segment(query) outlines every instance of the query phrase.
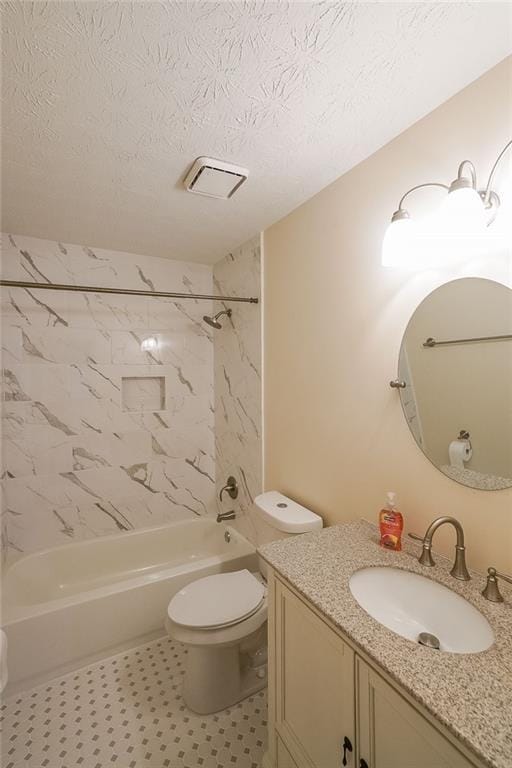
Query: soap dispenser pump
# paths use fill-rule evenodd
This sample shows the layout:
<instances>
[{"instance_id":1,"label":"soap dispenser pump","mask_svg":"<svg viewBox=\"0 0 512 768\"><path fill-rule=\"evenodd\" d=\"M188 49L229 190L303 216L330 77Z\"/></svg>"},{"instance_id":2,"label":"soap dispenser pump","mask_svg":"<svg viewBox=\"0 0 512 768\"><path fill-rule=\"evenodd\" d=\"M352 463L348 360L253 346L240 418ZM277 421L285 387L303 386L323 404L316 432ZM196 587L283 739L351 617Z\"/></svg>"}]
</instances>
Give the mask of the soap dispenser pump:
<instances>
[{"instance_id":1,"label":"soap dispenser pump","mask_svg":"<svg viewBox=\"0 0 512 768\"><path fill-rule=\"evenodd\" d=\"M394 551L401 551L401 539L403 528L403 519L402 514L396 509L396 493L392 492L387 492L387 498L386 507L380 511L379 517L380 539L380 546L386 549Z\"/></svg>"}]
</instances>

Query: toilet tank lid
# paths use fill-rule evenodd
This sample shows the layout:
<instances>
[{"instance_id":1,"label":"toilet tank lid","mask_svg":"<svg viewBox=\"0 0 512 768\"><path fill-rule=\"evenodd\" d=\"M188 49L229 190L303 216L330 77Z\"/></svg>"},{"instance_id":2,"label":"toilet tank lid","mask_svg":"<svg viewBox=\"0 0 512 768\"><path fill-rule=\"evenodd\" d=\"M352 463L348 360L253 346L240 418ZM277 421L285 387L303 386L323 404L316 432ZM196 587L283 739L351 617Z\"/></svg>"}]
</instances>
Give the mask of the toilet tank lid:
<instances>
[{"instance_id":1,"label":"toilet tank lid","mask_svg":"<svg viewBox=\"0 0 512 768\"><path fill-rule=\"evenodd\" d=\"M269 491L259 495L255 499L256 508L260 514L273 528L288 533L297 534L320 529L324 526L322 518L310 510L277 491Z\"/></svg>"}]
</instances>

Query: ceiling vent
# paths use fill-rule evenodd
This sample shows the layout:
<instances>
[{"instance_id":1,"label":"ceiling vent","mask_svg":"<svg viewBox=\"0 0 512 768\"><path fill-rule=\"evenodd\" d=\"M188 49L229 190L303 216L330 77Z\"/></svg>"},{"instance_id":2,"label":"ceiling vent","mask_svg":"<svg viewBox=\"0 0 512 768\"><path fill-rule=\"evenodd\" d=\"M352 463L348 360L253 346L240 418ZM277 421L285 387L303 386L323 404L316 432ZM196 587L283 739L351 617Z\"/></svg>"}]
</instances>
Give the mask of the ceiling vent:
<instances>
[{"instance_id":1,"label":"ceiling vent","mask_svg":"<svg viewBox=\"0 0 512 768\"><path fill-rule=\"evenodd\" d=\"M224 199L229 199L248 177L248 170L244 168L222 161L207 157L199 157L194 162L184 181L184 185L188 191L212 197Z\"/></svg>"}]
</instances>

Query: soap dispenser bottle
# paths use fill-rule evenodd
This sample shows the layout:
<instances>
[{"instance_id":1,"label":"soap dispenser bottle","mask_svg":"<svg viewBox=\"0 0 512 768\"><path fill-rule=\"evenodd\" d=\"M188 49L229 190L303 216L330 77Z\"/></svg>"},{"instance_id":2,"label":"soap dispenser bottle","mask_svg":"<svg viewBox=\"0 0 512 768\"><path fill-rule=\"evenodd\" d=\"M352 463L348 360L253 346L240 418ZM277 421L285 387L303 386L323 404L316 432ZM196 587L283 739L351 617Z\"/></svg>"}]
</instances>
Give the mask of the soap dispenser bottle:
<instances>
[{"instance_id":1,"label":"soap dispenser bottle","mask_svg":"<svg viewBox=\"0 0 512 768\"><path fill-rule=\"evenodd\" d=\"M396 494L393 492L387 492L387 498L386 507L380 511L379 517L380 539L380 544L383 548L395 551L401 551L401 539L403 528L403 519L402 514L396 509Z\"/></svg>"}]
</instances>

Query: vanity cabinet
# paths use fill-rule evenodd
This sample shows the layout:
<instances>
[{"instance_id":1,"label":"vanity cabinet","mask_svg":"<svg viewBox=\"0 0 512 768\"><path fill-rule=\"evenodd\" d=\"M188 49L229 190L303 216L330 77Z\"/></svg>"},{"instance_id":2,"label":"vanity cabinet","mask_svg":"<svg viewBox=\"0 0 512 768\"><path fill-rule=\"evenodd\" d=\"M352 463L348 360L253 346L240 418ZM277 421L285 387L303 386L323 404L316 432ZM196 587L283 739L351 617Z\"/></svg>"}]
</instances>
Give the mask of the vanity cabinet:
<instances>
[{"instance_id":1,"label":"vanity cabinet","mask_svg":"<svg viewBox=\"0 0 512 768\"><path fill-rule=\"evenodd\" d=\"M343 768L401 768L480 768L479 763L470 761L429 720L377 671L357 654L339 631L333 628L306 602L270 572L269 577L269 750L264 763L265 768Z\"/></svg>"},{"instance_id":2,"label":"vanity cabinet","mask_svg":"<svg viewBox=\"0 0 512 768\"><path fill-rule=\"evenodd\" d=\"M275 603L275 619L276 727L287 750L278 749L278 768L312 768L339 768L341 764L340 747L346 736L354 744L354 652L336 634L284 585L276 580Z\"/></svg>"},{"instance_id":3,"label":"vanity cabinet","mask_svg":"<svg viewBox=\"0 0 512 768\"><path fill-rule=\"evenodd\" d=\"M472 764L433 726L389 684L365 662L356 657L357 705L357 754L359 760L364 759L370 768L475 768ZM361 765L356 761L355 766Z\"/></svg>"}]
</instances>

